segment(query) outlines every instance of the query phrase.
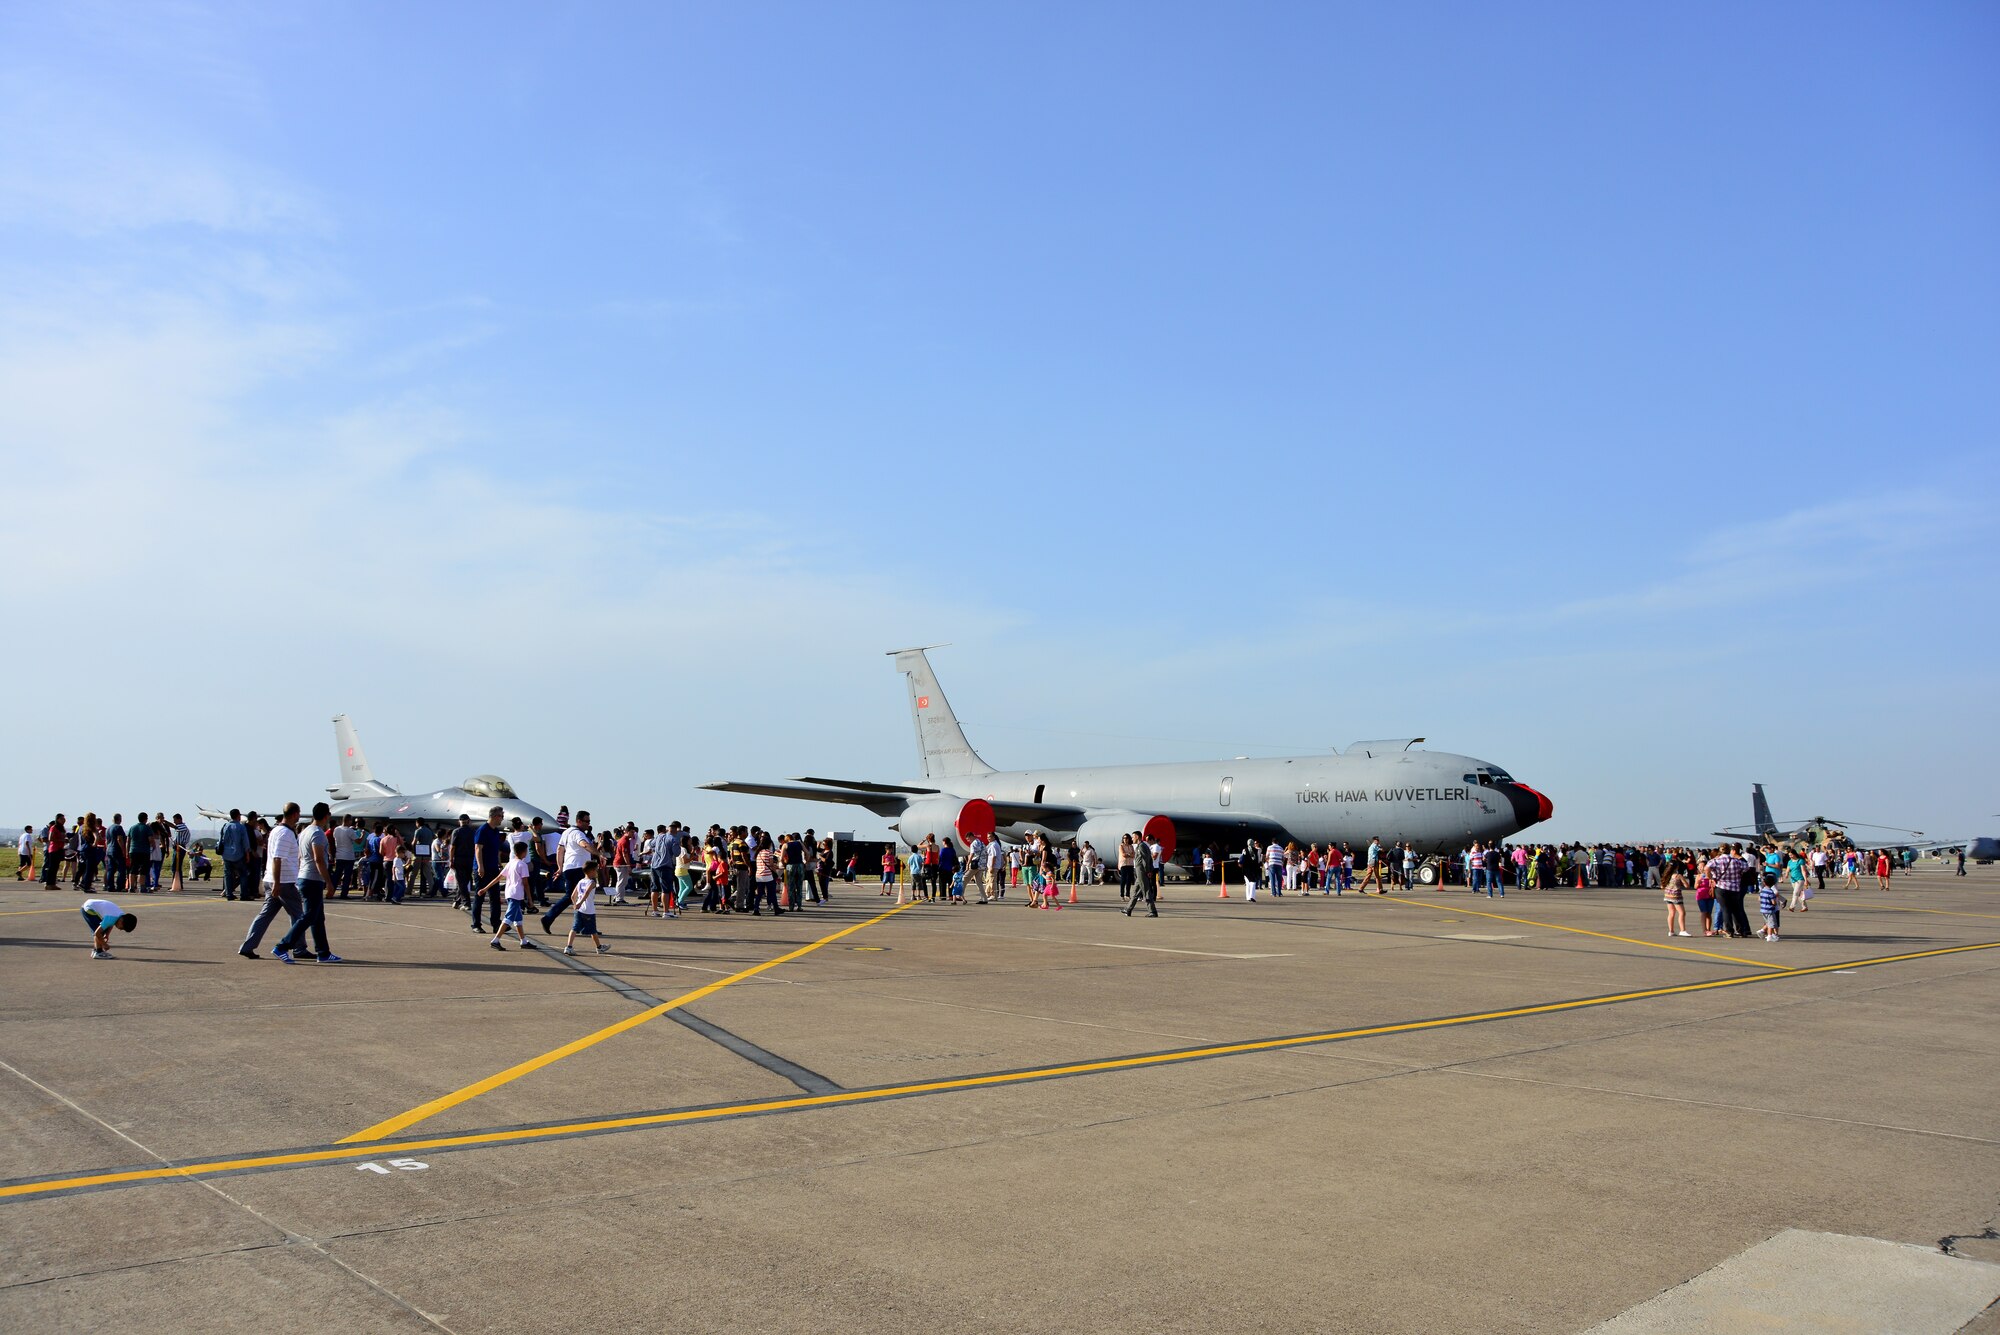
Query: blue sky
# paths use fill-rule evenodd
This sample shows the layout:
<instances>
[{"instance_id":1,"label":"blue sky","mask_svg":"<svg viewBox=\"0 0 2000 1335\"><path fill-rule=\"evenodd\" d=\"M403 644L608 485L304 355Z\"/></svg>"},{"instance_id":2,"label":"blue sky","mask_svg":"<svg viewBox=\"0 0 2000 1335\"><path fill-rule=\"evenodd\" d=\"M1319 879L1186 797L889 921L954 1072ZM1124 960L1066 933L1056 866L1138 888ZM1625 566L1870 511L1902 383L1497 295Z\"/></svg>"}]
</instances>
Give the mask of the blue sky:
<instances>
[{"instance_id":1,"label":"blue sky","mask_svg":"<svg viewBox=\"0 0 2000 1335\"><path fill-rule=\"evenodd\" d=\"M0 11L0 455L12 495L0 552L15 640L0 813L268 802L330 783L329 717L352 713L384 778L422 787L493 769L533 800L637 818L835 824L834 811L693 794L703 779L822 773L897 778L914 760L901 694L881 650L951 640L936 665L977 746L1003 767L1295 751L1405 734L1502 763L1555 798L1555 836L1684 834L1747 818L1748 784L1764 781L1781 816L1827 814L1956 833L1995 826L1995 483L2000 480L2000 15L1982 4L1735 6L910 5L410 6L70 4ZM214 618L198 651L174 627L197 613Z\"/></svg>"}]
</instances>

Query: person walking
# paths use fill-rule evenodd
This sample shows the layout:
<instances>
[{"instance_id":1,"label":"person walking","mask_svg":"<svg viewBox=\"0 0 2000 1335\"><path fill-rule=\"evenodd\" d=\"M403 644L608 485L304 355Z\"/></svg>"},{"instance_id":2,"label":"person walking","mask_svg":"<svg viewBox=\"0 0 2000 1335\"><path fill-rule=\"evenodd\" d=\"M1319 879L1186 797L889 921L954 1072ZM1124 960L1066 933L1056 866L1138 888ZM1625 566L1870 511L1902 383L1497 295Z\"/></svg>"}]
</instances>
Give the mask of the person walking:
<instances>
[{"instance_id":1,"label":"person walking","mask_svg":"<svg viewBox=\"0 0 2000 1335\"><path fill-rule=\"evenodd\" d=\"M1785 882L1789 892L1789 908L1793 911L1803 913L1809 911L1807 902L1815 892L1806 881L1806 863L1797 851L1792 851L1787 859L1784 870Z\"/></svg>"},{"instance_id":2,"label":"person walking","mask_svg":"<svg viewBox=\"0 0 2000 1335\"><path fill-rule=\"evenodd\" d=\"M1143 835L1134 834L1133 838L1135 881L1132 895L1123 914L1129 918L1142 901L1146 904L1150 917L1157 917L1157 895L1159 874L1151 851Z\"/></svg>"},{"instance_id":3,"label":"person walking","mask_svg":"<svg viewBox=\"0 0 2000 1335\"><path fill-rule=\"evenodd\" d=\"M500 926L501 894L497 882L504 866L507 853L507 833L503 827L504 809L494 805L488 810L487 820L476 828L473 835L474 863L470 908L473 931L482 931L482 905L490 903L493 924L496 929Z\"/></svg>"},{"instance_id":4,"label":"person walking","mask_svg":"<svg viewBox=\"0 0 2000 1335\"><path fill-rule=\"evenodd\" d=\"M541 916L540 921L545 934L552 934L554 920L564 911L571 909L575 885L595 858L595 840L590 831L590 812L579 810L572 821L567 819L568 811L566 804L559 813L559 823L563 827L558 840L557 855L559 867L557 882L550 899L550 906Z\"/></svg>"},{"instance_id":5,"label":"person walking","mask_svg":"<svg viewBox=\"0 0 2000 1335\"><path fill-rule=\"evenodd\" d=\"M514 930L521 949L539 949L527 936L523 926L533 864L533 855L530 838L524 830L511 842L512 856L501 878L505 889L505 916L496 925L494 934L489 944L492 949L504 952L503 939L510 925ZM490 886L481 889L492 890Z\"/></svg>"},{"instance_id":6,"label":"person walking","mask_svg":"<svg viewBox=\"0 0 2000 1335\"><path fill-rule=\"evenodd\" d=\"M312 824L298 841L298 866L295 890L301 905L300 912L284 936L273 946L273 957L288 963L318 962L331 964L343 962L342 958L332 953L327 938L325 906L334 861L330 838L333 822L328 803L321 801L314 804ZM303 949L309 933L311 938L311 950Z\"/></svg>"},{"instance_id":7,"label":"person walking","mask_svg":"<svg viewBox=\"0 0 2000 1335\"><path fill-rule=\"evenodd\" d=\"M263 902L238 950L240 956L250 959L260 959L256 949L269 925L281 908L289 915L291 926L296 927L302 916L302 904L296 889L299 867L299 843L296 830L301 810L296 802L288 802L284 808L278 826L271 831L267 845L267 855L262 863Z\"/></svg>"},{"instance_id":8,"label":"person walking","mask_svg":"<svg viewBox=\"0 0 2000 1335\"><path fill-rule=\"evenodd\" d=\"M23 830L17 841L17 864L16 881L24 881L32 879L35 843L34 831L32 825L24 825Z\"/></svg>"},{"instance_id":9,"label":"person walking","mask_svg":"<svg viewBox=\"0 0 2000 1335\"><path fill-rule=\"evenodd\" d=\"M1382 882L1381 844L1379 836L1372 836L1366 851L1364 873L1358 884L1359 891L1365 894L1371 884L1375 886L1378 894L1385 892Z\"/></svg>"}]
</instances>

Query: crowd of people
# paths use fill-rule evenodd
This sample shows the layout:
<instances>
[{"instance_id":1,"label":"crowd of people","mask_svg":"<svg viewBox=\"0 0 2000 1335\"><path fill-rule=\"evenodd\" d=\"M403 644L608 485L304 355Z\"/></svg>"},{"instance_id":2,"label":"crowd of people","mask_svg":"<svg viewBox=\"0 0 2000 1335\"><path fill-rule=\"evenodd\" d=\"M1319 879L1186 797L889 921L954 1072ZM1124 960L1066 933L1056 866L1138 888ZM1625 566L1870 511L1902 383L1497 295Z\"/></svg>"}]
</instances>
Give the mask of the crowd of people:
<instances>
[{"instance_id":1,"label":"crowd of people","mask_svg":"<svg viewBox=\"0 0 2000 1335\"><path fill-rule=\"evenodd\" d=\"M325 904L351 898L391 905L448 897L495 950L537 947L524 928L532 910L549 936L563 913L572 915L564 952L587 939L601 954L610 951L596 923L598 905L637 908L653 918L674 919L697 904L702 914L784 914L831 902L833 881L856 882L859 855L840 856L832 837L712 824L701 834L677 821L643 828L631 821L599 832L586 811L524 822L495 805L480 822L467 813L440 827L334 815L323 801L306 816L295 802L274 818L232 809L214 841L222 898L260 906L238 952L253 959L279 912L289 919L271 954L288 962L341 962L328 943ZM1495 898L1520 889L1640 887L1662 891L1670 935L1689 936L1686 908L1690 893L1705 936L1750 937L1745 897L1757 893L1762 937L1776 941L1782 912L1803 912L1832 875L1854 889L1870 871L1883 891L1904 863L1890 852L1831 846L1752 848L1734 842L1712 852L1664 845L1474 843L1446 858L1375 838L1361 846L1248 841L1238 851L1198 848L1181 860L1192 880L1239 891L1246 902L1295 895L1460 887ZM1115 883L1128 916L1143 906L1152 917L1174 857L1158 838L1133 830L1107 858L1088 841L1057 844L1038 832L1021 844L975 835L964 846L933 833L905 853L881 847L879 894L897 902L998 903L1022 887L1029 908L1060 909L1062 888ZM87 813L72 824L64 815L19 835L17 881L35 873L51 889L63 882L93 896L101 872L105 897L87 900L86 917L122 926L132 917L107 896L184 892L190 882L213 881L214 863L181 816L140 812L132 822ZM94 954L109 950L93 922Z\"/></svg>"},{"instance_id":2,"label":"crowd of people","mask_svg":"<svg viewBox=\"0 0 2000 1335\"><path fill-rule=\"evenodd\" d=\"M213 862L194 843L192 832L179 812L169 818L162 812L150 817L141 810L128 827L122 814L114 814L108 824L90 812L71 824L61 812L39 830L25 826L16 842L17 863L16 880L29 880L39 865L41 882L52 889L64 881L86 893L92 892L102 871L106 893L155 893L162 889L163 877L171 891L183 890L186 880L212 880Z\"/></svg>"}]
</instances>

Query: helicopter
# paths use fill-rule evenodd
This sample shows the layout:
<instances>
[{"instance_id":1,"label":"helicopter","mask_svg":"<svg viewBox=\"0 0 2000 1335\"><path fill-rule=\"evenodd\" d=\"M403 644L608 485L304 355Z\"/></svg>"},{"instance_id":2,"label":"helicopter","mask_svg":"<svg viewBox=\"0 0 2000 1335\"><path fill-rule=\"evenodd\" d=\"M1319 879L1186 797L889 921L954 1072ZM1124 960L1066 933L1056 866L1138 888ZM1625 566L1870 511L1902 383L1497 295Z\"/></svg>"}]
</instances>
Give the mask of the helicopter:
<instances>
[{"instance_id":1,"label":"helicopter","mask_svg":"<svg viewBox=\"0 0 2000 1335\"><path fill-rule=\"evenodd\" d=\"M1818 815L1790 829L1782 828L1773 817L1761 783L1755 783L1752 794L1753 823L1746 826L1730 827L1713 832L1718 837L1784 850L1796 847L1803 849L1853 847L1858 848L1905 847L1913 842L1912 838L1867 842L1856 839L1848 833L1849 828L1880 830L1921 838L1923 831L1861 822L1835 820Z\"/></svg>"}]
</instances>

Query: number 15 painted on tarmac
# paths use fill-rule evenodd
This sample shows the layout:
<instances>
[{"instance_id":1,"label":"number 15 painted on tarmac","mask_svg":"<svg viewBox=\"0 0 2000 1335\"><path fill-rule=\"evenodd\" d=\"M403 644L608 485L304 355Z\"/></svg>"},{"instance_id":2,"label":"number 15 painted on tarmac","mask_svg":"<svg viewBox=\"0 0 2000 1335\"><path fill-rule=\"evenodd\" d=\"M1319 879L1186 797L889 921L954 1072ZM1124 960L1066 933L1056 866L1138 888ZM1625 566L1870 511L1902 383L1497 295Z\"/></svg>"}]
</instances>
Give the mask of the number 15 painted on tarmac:
<instances>
[{"instance_id":1,"label":"number 15 painted on tarmac","mask_svg":"<svg viewBox=\"0 0 2000 1335\"><path fill-rule=\"evenodd\" d=\"M356 1165L356 1171L370 1172L387 1176L392 1170L405 1171L421 1171L430 1167L427 1163L411 1158L389 1159L386 1165L378 1162L366 1162Z\"/></svg>"}]
</instances>

